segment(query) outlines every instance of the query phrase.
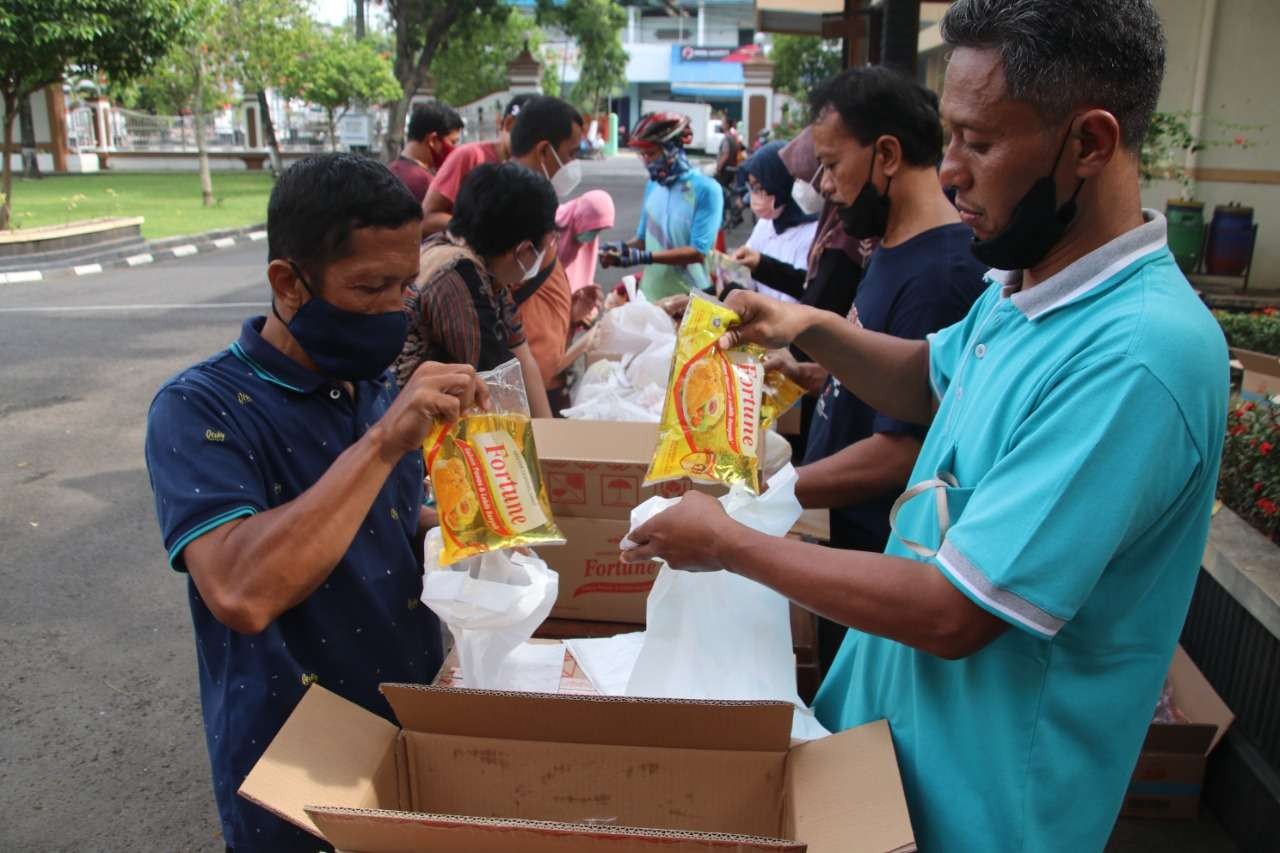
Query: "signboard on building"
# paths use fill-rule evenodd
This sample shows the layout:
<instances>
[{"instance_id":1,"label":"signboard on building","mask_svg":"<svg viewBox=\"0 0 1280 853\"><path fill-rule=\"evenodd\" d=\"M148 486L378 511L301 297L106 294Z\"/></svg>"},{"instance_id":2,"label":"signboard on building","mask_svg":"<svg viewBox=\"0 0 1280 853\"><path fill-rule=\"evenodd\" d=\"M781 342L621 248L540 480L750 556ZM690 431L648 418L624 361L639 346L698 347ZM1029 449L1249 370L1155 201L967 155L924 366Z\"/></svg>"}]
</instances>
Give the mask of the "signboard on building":
<instances>
[{"instance_id":1,"label":"signboard on building","mask_svg":"<svg viewBox=\"0 0 1280 853\"><path fill-rule=\"evenodd\" d=\"M685 62L712 61L718 62L724 61L735 51L736 47L710 47L686 45L681 48L680 59Z\"/></svg>"}]
</instances>

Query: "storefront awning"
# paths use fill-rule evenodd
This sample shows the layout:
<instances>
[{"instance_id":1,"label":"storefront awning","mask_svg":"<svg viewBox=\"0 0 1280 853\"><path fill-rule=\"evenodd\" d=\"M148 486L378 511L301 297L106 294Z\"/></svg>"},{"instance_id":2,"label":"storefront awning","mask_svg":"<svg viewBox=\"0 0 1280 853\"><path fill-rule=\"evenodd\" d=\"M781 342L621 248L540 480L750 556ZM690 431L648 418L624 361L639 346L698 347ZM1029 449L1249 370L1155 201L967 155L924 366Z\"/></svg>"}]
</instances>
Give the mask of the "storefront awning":
<instances>
[{"instance_id":1,"label":"storefront awning","mask_svg":"<svg viewBox=\"0 0 1280 853\"><path fill-rule=\"evenodd\" d=\"M717 100L736 101L741 100L743 92L742 88L727 86L719 87L711 85L680 84L672 83L670 89L673 95L701 98L711 100Z\"/></svg>"}]
</instances>

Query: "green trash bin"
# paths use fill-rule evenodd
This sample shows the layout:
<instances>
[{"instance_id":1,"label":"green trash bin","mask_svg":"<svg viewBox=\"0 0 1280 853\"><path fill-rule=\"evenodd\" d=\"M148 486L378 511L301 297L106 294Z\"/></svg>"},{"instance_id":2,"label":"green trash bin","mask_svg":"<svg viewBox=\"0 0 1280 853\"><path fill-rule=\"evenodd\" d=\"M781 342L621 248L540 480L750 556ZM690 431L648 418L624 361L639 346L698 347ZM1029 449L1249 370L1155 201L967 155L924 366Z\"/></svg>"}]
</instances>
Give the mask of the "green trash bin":
<instances>
[{"instance_id":1,"label":"green trash bin","mask_svg":"<svg viewBox=\"0 0 1280 853\"><path fill-rule=\"evenodd\" d=\"M1168 246L1181 270L1185 273L1195 272L1199 265L1204 241L1204 230L1205 226L1203 212L1204 206L1202 202L1169 200L1166 204L1167 232Z\"/></svg>"}]
</instances>

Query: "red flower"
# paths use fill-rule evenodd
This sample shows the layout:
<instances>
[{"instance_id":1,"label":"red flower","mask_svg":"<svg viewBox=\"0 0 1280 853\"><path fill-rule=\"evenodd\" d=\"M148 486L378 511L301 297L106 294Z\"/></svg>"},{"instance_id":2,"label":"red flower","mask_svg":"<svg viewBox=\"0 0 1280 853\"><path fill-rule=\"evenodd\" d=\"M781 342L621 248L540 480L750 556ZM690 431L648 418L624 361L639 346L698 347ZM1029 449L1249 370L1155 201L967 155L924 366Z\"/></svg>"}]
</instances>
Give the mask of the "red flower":
<instances>
[{"instance_id":1,"label":"red flower","mask_svg":"<svg viewBox=\"0 0 1280 853\"><path fill-rule=\"evenodd\" d=\"M1259 451L1261 455L1265 456L1269 454L1273 446L1270 442L1264 442L1259 446Z\"/></svg>"},{"instance_id":2,"label":"red flower","mask_svg":"<svg viewBox=\"0 0 1280 853\"><path fill-rule=\"evenodd\" d=\"M1256 403L1251 401L1243 404L1240 408L1241 413L1253 411L1256 409Z\"/></svg>"},{"instance_id":3,"label":"red flower","mask_svg":"<svg viewBox=\"0 0 1280 853\"><path fill-rule=\"evenodd\" d=\"M1246 428L1243 424L1238 424L1231 427L1229 431L1230 435L1239 435L1244 432L1245 432Z\"/></svg>"},{"instance_id":4,"label":"red flower","mask_svg":"<svg viewBox=\"0 0 1280 853\"><path fill-rule=\"evenodd\" d=\"M1277 314L1278 310L1275 306L1268 306L1261 309L1261 313L1266 316L1273 316Z\"/></svg>"},{"instance_id":5,"label":"red flower","mask_svg":"<svg viewBox=\"0 0 1280 853\"><path fill-rule=\"evenodd\" d=\"M1262 491L1264 484L1261 482L1255 482L1253 489L1254 493L1258 493Z\"/></svg>"},{"instance_id":6,"label":"red flower","mask_svg":"<svg viewBox=\"0 0 1280 853\"><path fill-rule=\"evenodd\" d=\"M1256 501L1256 506L1267 516L1274 516L1280 509L1275 502L1269 499L1264 498Z\"/></svg>"}]
</instances>

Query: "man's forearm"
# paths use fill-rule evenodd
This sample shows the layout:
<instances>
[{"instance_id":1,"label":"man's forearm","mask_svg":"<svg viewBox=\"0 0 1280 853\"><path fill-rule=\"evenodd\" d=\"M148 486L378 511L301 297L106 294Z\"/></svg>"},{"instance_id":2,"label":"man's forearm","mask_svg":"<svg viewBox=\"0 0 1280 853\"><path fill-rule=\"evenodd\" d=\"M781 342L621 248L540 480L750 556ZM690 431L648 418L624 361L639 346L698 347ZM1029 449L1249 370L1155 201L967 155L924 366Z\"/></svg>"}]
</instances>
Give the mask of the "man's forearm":
<instances>
[{"instance_id":1,"label":"man's forearm","mask_svg":"<svg viewBox=\"0 0 1280 853\"><path fill-rule=\"evenodd\" d=\"M184 554L187 568L215 614L233 629L246 633L258 633L283 613L304 600L325 580L346 552L388 476L402 456L388 448L383 428L376 426L339 456L316 484L281 506L215 530L191 543Z\"/></svg>"},{"instance_id":2,"label":"man's forearm","mask_svg":"<svg viewBox=\"0 0 1280 853\"><path fill-rule=\"evenodd\" d=\"M1008 626L970 602L932 565L883 554L827 548L792 539L773 537L738 525L718 545L724 552L723 563L739 574L756 580L808 609L842 625L887 638L944 658L962 657L979 650L1002 632Z\"/></svg>"},{"instance_id":3,"label":"man's forearm","mask_svg":"<svg viewBox=\"0 0 1280 853\"><path fill-rule=\"evenodd\" d=\"M935 403L929 380L929 355L927 341L904 339L864 329L831 312L807 308L810 321L805 331L796 338L795 344L818 363L829 370L847 389L873 408L889 416L912 423L928 425L932 420Z\"/></svg>"},{"instance_id":4,"label":"man's forearm","mask_svg":"<svg viewBox=\"0 0 1280 853\"><path fill-rule=\"evenodd\" d=\"M531 415L535 418L549 418L553 416L541 374L540 368L527 343L514 348L513 353L520 364Z\"/></svg>"},{"instance_id":5,"label":"man's forearm","mask_svg":"<svg viewBox=\"0 0 1280 853\"><path fill-rule=\"evenodd\" d=\"M445 230L452 217L452 202L440 193L429 190L422 203L423 212L422 229L422 234L424 238L438 232Z\"/></svg>"},{"instance_id":6,"label":"man's forearm","mask_svg":"<svg viewBox=\"0 0 1280 853\"><path fill-rule=\"evenodd\" d=\"M876 433L825 458L799 467L796 497L805 508L835 508L896 496L905 486L920 449L920 442L915 436L890 433Z\"/></svg>"},{"instance_id":7,"label":"man's forearm","mask_svg":"<svg viewBox=\"0 0 1280 853\"><path fill-rule=\"evenodd\" d=\"M704 259L703 253L691 246L657 251L653 253L653 263L657 263L676 266L685 266L702 263Z\"/></svg>"}]
</instances>

